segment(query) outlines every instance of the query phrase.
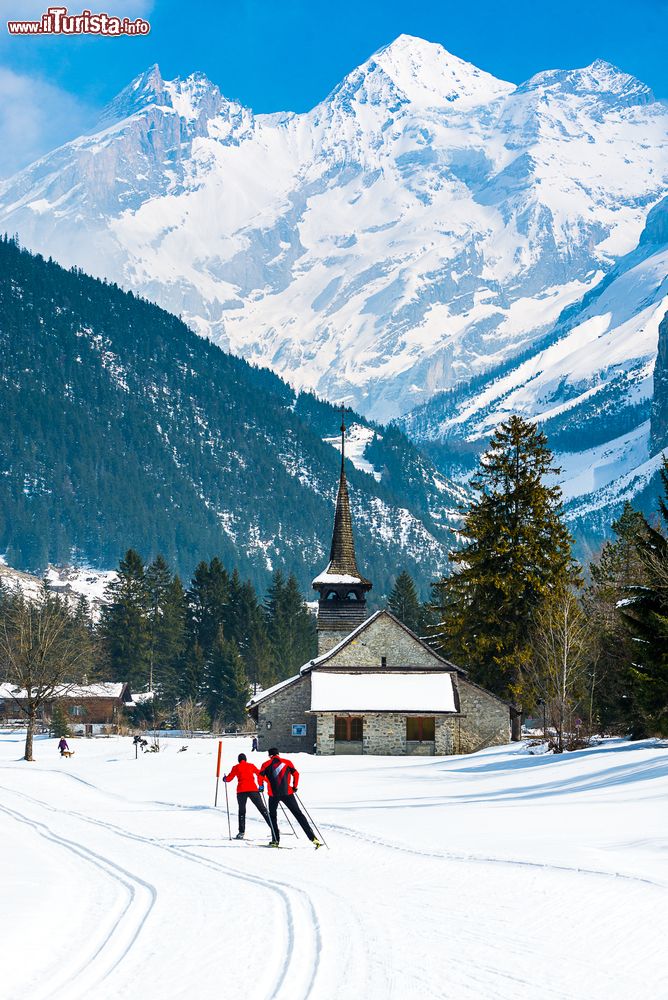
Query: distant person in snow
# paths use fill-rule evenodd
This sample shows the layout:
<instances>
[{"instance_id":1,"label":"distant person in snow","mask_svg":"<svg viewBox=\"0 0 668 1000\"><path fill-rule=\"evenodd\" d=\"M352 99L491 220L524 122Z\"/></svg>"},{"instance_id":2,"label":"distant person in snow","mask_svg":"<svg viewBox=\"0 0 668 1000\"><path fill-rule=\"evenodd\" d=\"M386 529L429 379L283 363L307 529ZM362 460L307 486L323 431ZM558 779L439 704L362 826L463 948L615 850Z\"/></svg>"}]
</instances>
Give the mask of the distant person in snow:
<instances>
[{"instance_id":1,"label":"distant person in snow","mask_svg":"<svg viewBox=\"0 0 668 1000\"><path fill-rule=\"evenodd\" d=\"M229 782L236 777L237 783L237 794L239 831L235 839L244 839L245 831L246 805L248 800L252 801L270 828L273 838L274 830L270 817L261 794L265 785L259 770L254 764L248 762L245 754L241 753L238 757L238 762L229 773L223 776L223 782Z\"/></svg>"},{"instance_id":2,"label":"distant person in snow","mask_svg":"<svg viewBox=\"0 0 668 1000\"><path fill-rule=\"evenodd\" d=\"M271 758L260 768L261 777L267 782L269 794L269 814L273 831L273 839L270 846L279 847L280 835L278 828L277 813L280 805L289 810L297 820L307 836L317 849L322 846L294 797L298 789L299 773L290 760L280 757L278 748L270 748L268 752Z\"/></svg>"},{"instance_id":3,"label":"distant person in snow","mask_svg":"<svg viewBox=\"0 0 668 1000\"><path fill-rule=\"evenodd\" d=\"M66 738L62 736L58 744L58 749L60 752L61 757L70 756L72 753L69 748Z\"/></svg>"},{"instance_id":4,"label":"distant person in snow","mask_svg":"<svg viewBox=\"0 0 668 1000\"><path fill-rule=\"evenodd\" d=\"M251 749L253 753L258 751L258 742L257 737L253 737L252 740L252 745Z\"/></svg>"}]
</instances>

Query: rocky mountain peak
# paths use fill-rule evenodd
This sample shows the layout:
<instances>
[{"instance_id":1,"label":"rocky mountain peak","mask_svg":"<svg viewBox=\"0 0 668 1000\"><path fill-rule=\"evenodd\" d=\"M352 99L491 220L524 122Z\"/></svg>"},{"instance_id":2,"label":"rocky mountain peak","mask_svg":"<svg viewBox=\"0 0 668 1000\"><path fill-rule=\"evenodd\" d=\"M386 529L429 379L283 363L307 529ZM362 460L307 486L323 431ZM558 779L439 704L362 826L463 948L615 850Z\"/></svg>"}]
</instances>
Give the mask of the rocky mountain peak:
<instances>
[{"instance_id":1,"label":"rocky mountain peak","mask_svg":"<svg viewBox=\"0 0 668 1000\"><path fill-rule=\"evenodd\" d=\"M519 92L543 91L551 92L556 97L570 96L591 98L608 107L625 107L652 104L655 100L653 93L649 87L641 81L610 63L601 59L597 59L588 66L581 68L562 70L558 69L541 72L532 77L519 88Z\"/></svg>"},{"instance_id":2,"label":"rocky mountain peak","mask_svg":"<svg viewBox=\"0 0 668 1000\"><path fill-rule=\"evenodd\" d=\"M127 118L151 105L159 105L164 101L165 85L157 62L133 79L103 110L92 132L97 132Z\"/></svg>"}]
</instances>

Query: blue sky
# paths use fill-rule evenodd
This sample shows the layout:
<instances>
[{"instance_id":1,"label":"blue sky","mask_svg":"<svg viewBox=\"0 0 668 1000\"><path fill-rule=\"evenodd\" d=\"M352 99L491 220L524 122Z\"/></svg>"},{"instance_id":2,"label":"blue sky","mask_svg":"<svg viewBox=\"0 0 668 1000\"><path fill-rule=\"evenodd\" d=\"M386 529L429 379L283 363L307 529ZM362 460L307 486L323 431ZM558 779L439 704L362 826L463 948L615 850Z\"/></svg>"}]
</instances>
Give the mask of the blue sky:
<instances>
[{"instance_id":1,"label":"blue sky","mask_svg":"<svg viewBox=\"0 0 668 1000\"><path fill-rule=\"evenodd\" d=\"M641 78L661 97L668 97L668 61L665 57L665 40L668 34L668 0L560 0L543 0L452 2L448 0L426 0L416 3L383 0L340 0L335 4L303 0L121 0L68 0L71 14L84 8L149 18L153 29L146 39L9 38L4 23L7 18L39 15L49 0L0 0L0 175L6 174L92 124L99 108L148 65L158 62L166 79L202 69L225 93L258 111L305 110L317 103L352 68L403 31L438 42L455 54L504 79L519 83L541 69L583 66L600 56Z\"/></svg>"}]
</instances>

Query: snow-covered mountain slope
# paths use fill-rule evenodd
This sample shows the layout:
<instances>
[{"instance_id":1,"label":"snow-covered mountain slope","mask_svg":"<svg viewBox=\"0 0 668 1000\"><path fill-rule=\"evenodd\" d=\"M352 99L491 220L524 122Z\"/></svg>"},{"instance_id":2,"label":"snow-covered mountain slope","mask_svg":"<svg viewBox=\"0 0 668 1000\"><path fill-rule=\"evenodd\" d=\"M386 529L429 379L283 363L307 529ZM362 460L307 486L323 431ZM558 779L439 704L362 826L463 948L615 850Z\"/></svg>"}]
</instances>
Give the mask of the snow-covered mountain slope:
<instances>
[{"instance_id":1,"label":"snow-covered mountain slope","mask_svg":"<svg viewBox=\"0 0 668 1000\"><path fill-rule=\"evenodd\" d=\"M0 556L0 585L11 589L18 586L27 599L36 599L46 582L48 589L66 598L71 605L75 606L82 596L86 599L92 616L95 620L99 615L101 606L104 602L106 586L116 577L115 571L102 571L89 568L69 566L59 567L49 565L46 570L42 579L34 575L23 572L6 565L4 558Z\"/></svg>"},{"instance_id":2,"label":"snow-covered mountain slope","mask_svg":"<svg viewBox=\"0 0 668 1000\"><path fill-rule=\"evenodd\" d=\"M650 439L650 409L653 397L659 325L668 312L668 197L651 211L638 245L577 305L568 309L538 349L453 392L440 395L401 420L404 427L416 440L431 441L468 441L474 452L476 443L483 444L500 421L515 413L541 422L562 468L561 481L571 517L579 519L604 508L615 507L643 490L660 465L660 442Z\"/></svg>"},{"instance_id":3,"label":"snow-covered mountain slope","mask_svg":"<svg viewBox=\"0 0 668 1000\"><path fill-rule=\"evenodd\" d=\"M534 347L568 304L578 301L637 241L648 211L668 187L668 108L640 82L601 60L584 69L542 72L519 87L500 81L428 42L403 35L352 72L311 113L258 115L228 100L201 74L166 83L155 66L114 99L95 130L50 154L0 185L0 227L18 233L27 246L140 290L227 349L274 369L297 387L309 387L328 399L345 399L359 411L380 420L406 412L436 393Z\"/></svg>"},{"instance_id":4,"label":"snow-covered mountain slope","mask_svg":"<svg viewBox=\"0 0 668 1000\"><path fill-rule=\"evenodd\" d=\"M365 456L366 448L373 439L376 432L372 428L359 423L353 423L348 429L346 441L346 452L347 456L356 468L373 475L379 482L382 477L381 472L375 469L373 465ZM342 441L340 436L323 438L325 441L337 449L340 454L342 447Z\"/></svg>"}]
</instances>

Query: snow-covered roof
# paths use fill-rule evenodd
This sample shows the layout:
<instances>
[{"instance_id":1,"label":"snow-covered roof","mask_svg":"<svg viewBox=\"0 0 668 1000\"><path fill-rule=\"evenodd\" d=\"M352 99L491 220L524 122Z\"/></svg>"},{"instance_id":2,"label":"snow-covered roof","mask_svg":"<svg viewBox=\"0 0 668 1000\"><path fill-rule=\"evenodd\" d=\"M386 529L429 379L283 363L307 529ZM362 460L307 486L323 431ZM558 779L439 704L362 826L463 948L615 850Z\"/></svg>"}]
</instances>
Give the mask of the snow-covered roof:
<instances>
[{"instance_id":1,"label":"snow-covered roof","mask_svg":"<svg viewBox=\"0 0 668 1000\"><path fill-rule=\"evenodd\" d=\"M300 679L300 675L295 675L268 688L262 690L253 695L247 703L247 707L252 707L269 696L288 686L296 681Z\"/></svg>"},{"instance_id":2,"label":"snow-covered roof","mask_svg":"<svg viewBox=\"0 0 668 1000\"><path fill-rule=\"evenodd\" d=\"M452 676L449 672L437 673L398 672L332 673L320 671L312 673L311 712L384 711L450 713L457 712Z\"/></svg>"},{"instance_id":3,"label":"snow-covered roof","mask_svg":"<svg viewBox=\"0 0 668 1000\"><path fill-rule=\"evenodd\" d=\"M155 691L146 691L148 692L137 693L133 694L131 703L135 705L139 705L148 703L152 702L155 698Z\"/></svg>"},{"instance_id":4,"label":"snow-covered roof","mask_svg":"<svg viewBox=\"0 0 668 1000\"><path fill-rule=\"evenodd\" d=\"M313 586L326 584L353 585L358 585L363 582L361 577L357 576L342 574L331 573L326 570L312 580Z\"/></svg>"},{"instance_id":5,"label":"snow-covered roof","mask_svg":"<svg viewBox=\"0 0 668 1000\"><path fill-rule=\"evenodd\" d=\"M70 698L75 699L98 698L121 698L126 686L123 682L102 682L89 685L60 685L54 689L53 698ZM6 699L13 698L21 700L26 698L27 694L26 689L19 689L14 685L4 682L0 687L0 699Z\"/></svg>"}]
</instances>

